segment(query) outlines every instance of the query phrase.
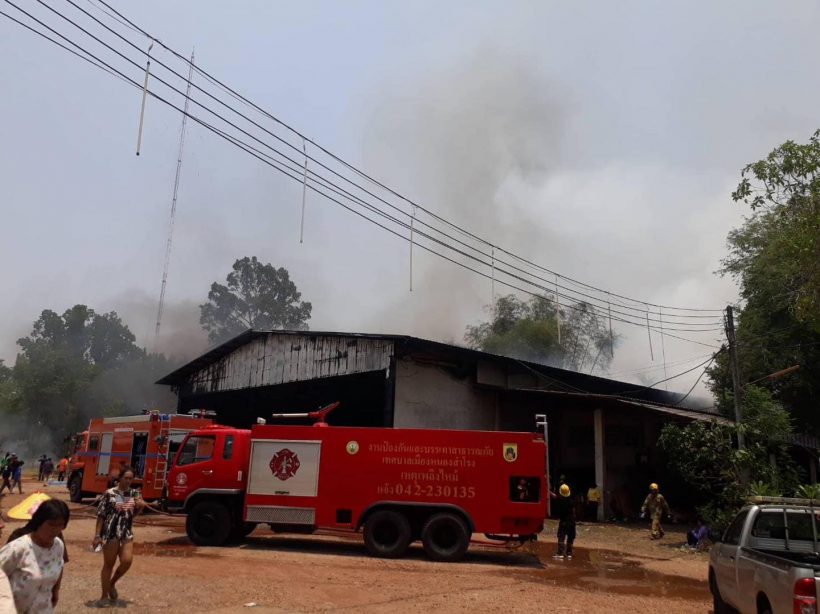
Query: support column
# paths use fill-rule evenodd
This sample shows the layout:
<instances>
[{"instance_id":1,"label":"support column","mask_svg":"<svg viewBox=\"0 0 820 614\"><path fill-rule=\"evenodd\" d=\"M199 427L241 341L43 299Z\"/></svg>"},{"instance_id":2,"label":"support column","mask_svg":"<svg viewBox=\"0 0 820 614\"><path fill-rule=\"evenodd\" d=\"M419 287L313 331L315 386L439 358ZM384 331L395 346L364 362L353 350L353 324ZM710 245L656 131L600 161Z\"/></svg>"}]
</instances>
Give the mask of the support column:
<instances>
[{"instance_id":1,"label":"support column","mask_svg":"<svg viewBox=\"0 0 820 614\"><path fill-rule=\"evenodd\" d=\"M595 480L601 494L601 500L599 503L597 513L598 521L603 521L605 518L605 508L607 504L605 477L606 468L605 463L604 419L603 412L600 408L594 410L594 437L595 459Z\"/></svg>"}]
</instances>

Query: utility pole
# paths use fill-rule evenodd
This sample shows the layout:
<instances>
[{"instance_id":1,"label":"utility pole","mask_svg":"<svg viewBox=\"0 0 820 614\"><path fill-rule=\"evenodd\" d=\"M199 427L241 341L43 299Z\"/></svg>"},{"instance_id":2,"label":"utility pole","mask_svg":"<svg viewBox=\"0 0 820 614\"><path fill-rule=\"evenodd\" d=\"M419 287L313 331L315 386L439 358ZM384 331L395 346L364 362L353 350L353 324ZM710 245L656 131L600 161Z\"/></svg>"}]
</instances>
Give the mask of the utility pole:
<instances>
[{"instance_id":1,"label":"utility pole","mask_svg":"<svg viewBox=\"0 0 820 614\"><path fill-rule=\"evenodd\" d=\"M734 403L734 407L736 424L740 427L742 415L743 389L741 374L740 364L734 325L733 310L731 306L727 306L726 311L726 332L729 348L730 364L733 383ZM745 444L742 429L738 429L738 449L743 449Z\"/></svg>"}]
</instances>

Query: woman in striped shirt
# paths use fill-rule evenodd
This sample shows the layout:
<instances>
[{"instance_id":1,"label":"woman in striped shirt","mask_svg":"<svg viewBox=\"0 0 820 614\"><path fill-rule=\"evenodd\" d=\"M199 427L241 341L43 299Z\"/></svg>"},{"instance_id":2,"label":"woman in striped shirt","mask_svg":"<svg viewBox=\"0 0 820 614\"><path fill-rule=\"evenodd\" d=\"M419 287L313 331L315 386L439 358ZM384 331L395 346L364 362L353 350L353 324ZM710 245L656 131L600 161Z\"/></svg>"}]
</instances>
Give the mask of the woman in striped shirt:
<instances>
[{"instance_id":1,"label":"woman in striped shirt","mask_svg":"<svg viewBox=\"0 0 820 614\"><path fill-rule=\"evenodd\" d=\"M135 472L128 466L124 466L120 469L117 486L107 490L102 496L98 507L95 537L93 542L94 548L102 544L103 558L103 567L101 573L102 595L99 603L118 600L118 592L115 585L125 574L131 566L133 558L133 515L144 508L145 504L138 490L131 487ZM113 570L119 557L119 566Z\"/></svg>"}]
</instances>

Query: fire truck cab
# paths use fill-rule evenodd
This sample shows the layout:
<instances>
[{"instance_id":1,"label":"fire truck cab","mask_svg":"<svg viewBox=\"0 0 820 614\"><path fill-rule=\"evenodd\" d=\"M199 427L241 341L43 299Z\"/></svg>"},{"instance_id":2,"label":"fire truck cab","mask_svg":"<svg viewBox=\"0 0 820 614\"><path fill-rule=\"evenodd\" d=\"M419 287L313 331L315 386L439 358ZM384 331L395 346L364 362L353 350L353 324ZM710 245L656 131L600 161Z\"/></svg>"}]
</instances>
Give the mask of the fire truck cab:
<instances>
[{"instance_id":1,"label":"fire truck cab","mask_svg":"<svg viewBox=\"0 0 820 614\"><path fill-rule=\"evenodd\" d=\"M213 423L211 419L187 415L165 414L153 411L142 415L91 419L88 430L76 436L77 448L70 460L67 484L71 501L79 502L85 497L98 495L110 487L121 466L128 465L134 469L135 475L134 486L141 489L143 497L149 500L162 498L167 468L187 433Z\"/></svg>"},{"instance_id":2,"label":"fire truck cab","mask_svg":"<svg viewBox=\"0 0 820 614\"><path fill-rule=\"evenodd\" d=\"M186 528L189 538L199 545L215 546L247 536L258 524L268 524L275 532L311 532L321 529L355 532L362 530L367 551L376 556L394 558L402 556L411 542L420 540L429 558L450 562L464 557L473 532L484 533L493 538L524 541L536 538L548 513L548 492L546 478L546 446L542 435L531 433L340 427L319 423L312 426L257 425L248 430L215 425L189 433L178 451L168 479L168 504L187 513Z\"/></svg>"}]
</instances>

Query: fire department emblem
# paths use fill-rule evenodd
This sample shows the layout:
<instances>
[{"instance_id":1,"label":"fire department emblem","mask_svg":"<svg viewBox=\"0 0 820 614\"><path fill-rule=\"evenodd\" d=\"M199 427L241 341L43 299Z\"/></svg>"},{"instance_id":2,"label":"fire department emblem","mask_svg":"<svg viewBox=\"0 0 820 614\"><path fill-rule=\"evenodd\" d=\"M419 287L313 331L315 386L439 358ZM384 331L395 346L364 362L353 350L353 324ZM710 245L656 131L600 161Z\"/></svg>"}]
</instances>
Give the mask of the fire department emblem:
<instances>
[{"instance_id":1,"label":"fire department emblem","mask_svg":"<svg viewBox=\"0 0 820 614\"><path fill-rule=\"evenodd\" d=\"M187 482L187 475L184 473L178 473L176 477L176 483L180 486L184 486Z\"/></svg>"},{"instance_id":2,"label":"fire department emblem","mask_svg":"<svg viewBox=\"0 0 820 614\"><path fill-rule=\"evenodd\" d=\"M300 462L296 453L285 448L274 454L269 465L273 475L279 479L284 481L294 476L297 472L300 466Z\"/></svg>"},{"instance_id":3,"label":"fire department emblem","mask_svg":"<svg viewBox=\"0 0 820 614\"><path fill-rule=\"evenodd\" d=\"M506 461L511 463L517 460L518 455L517 444L511 443L504 443L503 446L503 456Z\"/></svg>"},{"instance_id":4,"label":"fire department emblem","mask_svg":"<svg viewBox=\"0 0 820 614\"><path fill-rule=\"evenodd\" d=\"M346 450L350 455L354 455L358 453L359 449L359 445L357 441L353 440L349 442L348 442L346 446Z\"/></svg>"}]
</instances>

